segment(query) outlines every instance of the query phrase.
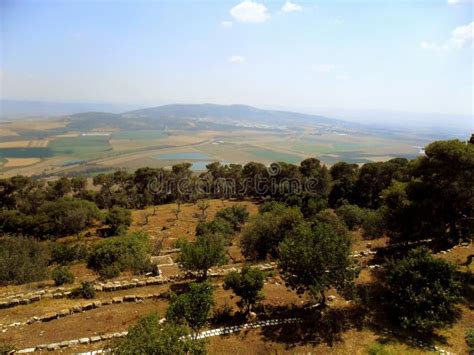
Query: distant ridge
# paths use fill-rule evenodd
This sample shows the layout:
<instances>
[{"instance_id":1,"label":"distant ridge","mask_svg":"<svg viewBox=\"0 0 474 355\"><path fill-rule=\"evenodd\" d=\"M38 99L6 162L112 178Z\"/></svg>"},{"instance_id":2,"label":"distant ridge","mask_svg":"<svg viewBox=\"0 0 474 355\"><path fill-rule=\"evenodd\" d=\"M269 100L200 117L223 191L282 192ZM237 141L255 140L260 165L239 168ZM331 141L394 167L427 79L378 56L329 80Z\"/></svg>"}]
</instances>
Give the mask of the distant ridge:
<instances>
[{"instance_id":1,"label":"distant ridge","mask_svg":"<svg viewBox=\"0 0 474 355\"><path fill-rule=\"evenodd\" d=\"M86 112L69 115L70 123L68 127L72 129L84 130L108 127L123 129L162 129L166 128L192 130L207 129L230 130L245 127L256 129L269 129L274 130L305 126L328 126L353 127L357 124L321 116L285 111L259 109L251 106L241 105L195 104L173 104L135 110L118 114L103 112Z\"/></svg>"},{"instance_id":2,"label":"distant ridge","mask_svg":"<svg viewBox=\"0 0 474 355\"><path fill-rule=\"evenodd\" d=\"M316 115L304 114L295 112L274 110L269 110L261 109L246 105L235 104L231 105L223 105L204 103L206 104L172 104L136 110L127 112L123 115L130 117L163 118L189 119L208 118L245 122L248 121L268 125L273 125L278 124L282 125L303 124L348 124L345 121Z\"/></svg>"}]
</instances>

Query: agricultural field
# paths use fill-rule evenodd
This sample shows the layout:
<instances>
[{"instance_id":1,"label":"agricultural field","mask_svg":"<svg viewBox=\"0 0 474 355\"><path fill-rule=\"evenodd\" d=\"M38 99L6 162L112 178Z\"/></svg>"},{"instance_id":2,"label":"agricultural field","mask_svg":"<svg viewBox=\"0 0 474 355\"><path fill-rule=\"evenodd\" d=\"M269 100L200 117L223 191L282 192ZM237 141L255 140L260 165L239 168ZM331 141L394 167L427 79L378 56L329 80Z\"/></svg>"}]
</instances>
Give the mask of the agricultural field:
<instances>
[{"instance_id":1,"label":"agricultural field","mask_svg":"<svg viewBox=\"0 0 474 355\"><path fill-rule=\"evenodd\" d=\"M0 176L8 177L17 174L51 176L74 174L91 175L110 169L134 170L143 166L168 168L177 163L184 162L194 163L193 170L201 172L210 161L244 164L250 161L260 162L267 165L274 161L283 161L296 164L307 157L315 157L329 165L341 160L360 164L372 161L384 161L399 156L413 158L418 155L419 147L424 145L424 140L411 137L403 140L364 134L349 130L345 133L303 126L297 129L275 130L266 130L242 128L228 130L208 129L127 129L110 126L100 128L93 126L88 130L78 130L75 126L68 128L68 119L16 121L0 124Z\"/></svg>"}]
</instances>

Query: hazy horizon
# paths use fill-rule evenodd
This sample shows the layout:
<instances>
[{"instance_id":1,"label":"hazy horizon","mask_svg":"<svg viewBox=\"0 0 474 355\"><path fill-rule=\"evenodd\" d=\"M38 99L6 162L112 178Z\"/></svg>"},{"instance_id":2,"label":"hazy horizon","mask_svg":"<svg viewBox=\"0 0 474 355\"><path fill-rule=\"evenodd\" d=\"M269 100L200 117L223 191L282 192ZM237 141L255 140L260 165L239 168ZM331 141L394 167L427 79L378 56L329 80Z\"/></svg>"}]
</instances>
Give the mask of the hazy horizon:
<instances>
[{"instance_id":1,"label":"hazy horizon","mask_svg":"<svg viewBox=\"0 0 474 355\"><path fill-rule=\"evenodd\" d=\"M474 36L473 2L469 0L392 1L338 2L270 1L175 2L155 1L7 1L1 3L1 41L0 74L2 99L9 100L87 103L91 102L146 107L172 103L191 103L244 104L259 107L320 114L324 111L386 111L433 115L433 119L443 123L445 115L466 116L472 127L473 91L472 40Z\"/></svg>"}]
</instances>

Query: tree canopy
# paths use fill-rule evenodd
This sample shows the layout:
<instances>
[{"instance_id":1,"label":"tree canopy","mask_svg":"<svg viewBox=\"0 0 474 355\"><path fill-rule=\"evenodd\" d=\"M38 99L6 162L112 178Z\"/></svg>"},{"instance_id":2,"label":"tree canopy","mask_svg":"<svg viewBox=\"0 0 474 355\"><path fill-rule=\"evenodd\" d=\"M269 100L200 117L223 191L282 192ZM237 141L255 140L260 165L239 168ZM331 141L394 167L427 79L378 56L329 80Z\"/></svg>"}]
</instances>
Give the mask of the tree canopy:
<instances>
[{"instance_id":1,"label":"tree canopy","mask_svg":"<svg viewBox=\"0 0 474 355\"><path fill-rule=\"evenodd\" d=\"M426 332L453 321L456 313L453 306L459 301L460 291L460 284L455 275L455 266L443 260L433 258L426 248L418 248L408 252L407 256L399 260L393 260L387 265L385 282L391 315L404 327Z\"/></svg>"},{"instance_id":2,"label":"tree canopy","mask_svg":"<svg viewBox=\"0 0 474 355\"><path fill-rule=\"evenodd\" d=\"M324 304L326 299L325 292L329 288L333 287L342 292L346 292L350 289L358 271L353 260L350 256L351 248L350 238L344 233L339 233L328 224L321 223L313 226L305 224L300 225L293 235L286 237L280 245L280 258L278 263L282 276L290 287L300 293L307 292L314 298L319 300Z\"/></svg>"}]
</instances>

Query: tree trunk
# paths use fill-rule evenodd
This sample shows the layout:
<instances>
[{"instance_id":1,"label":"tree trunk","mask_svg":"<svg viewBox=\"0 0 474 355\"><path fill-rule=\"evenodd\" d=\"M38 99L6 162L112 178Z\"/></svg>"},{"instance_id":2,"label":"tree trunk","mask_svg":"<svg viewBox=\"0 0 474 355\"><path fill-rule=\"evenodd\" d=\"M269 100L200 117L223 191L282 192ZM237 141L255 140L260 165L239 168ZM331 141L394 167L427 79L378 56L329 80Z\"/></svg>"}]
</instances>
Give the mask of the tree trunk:
<instances>
[{"instance_id":1,"label":"tree trunk","mask_svg":"<svg viewBox=\"0 0 474 355\"><path fill-rule=\"evenodd\" d=\"M320 292L321 298L321 302L322 306L326 306L326 297L324 291L322 291Z\"/></svg>"}]
</instances>

